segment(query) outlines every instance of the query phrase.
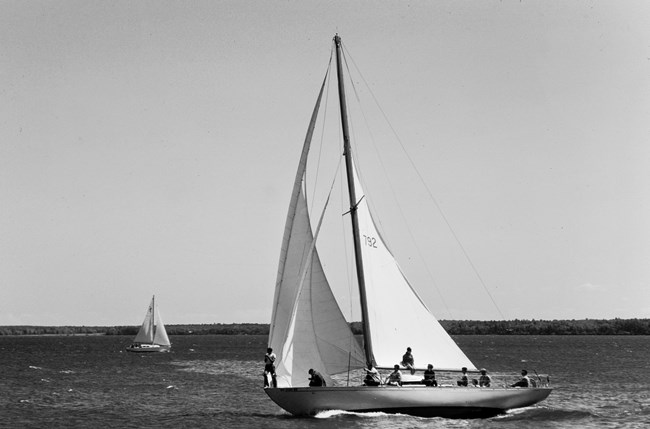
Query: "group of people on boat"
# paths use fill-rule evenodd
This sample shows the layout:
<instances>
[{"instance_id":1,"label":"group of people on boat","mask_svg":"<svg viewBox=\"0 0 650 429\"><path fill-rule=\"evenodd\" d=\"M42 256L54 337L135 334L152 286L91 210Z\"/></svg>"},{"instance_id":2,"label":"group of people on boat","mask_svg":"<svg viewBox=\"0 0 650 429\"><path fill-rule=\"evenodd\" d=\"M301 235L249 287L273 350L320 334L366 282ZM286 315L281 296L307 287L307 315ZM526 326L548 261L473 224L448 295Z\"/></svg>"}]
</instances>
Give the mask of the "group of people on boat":
<instances>
[{"instance_id":1,"label":"group of people on boat","mask_svg":"<svg viewBox=\"0 0 650 429\"><path fill-rule=\"evenodd\" d=\"M406 351L402 358L400 365L396 364L393 370L385 380L385 385L401 386L403 382L400 366L409 370L413 375L416 371L411 347L407 347ZM366 386L379 386L383 383L378 370L369 363L366 371L366 375L363 384ZM432 364L428 364L420 383L426 386L434 387L438 386L438 382L436 378L435 372ZM485 367L479 370L480 375L478 379L471 379L471 385L478 387L491 387L492 380ZM509 387L534 387L535 383L527 376L527 370L522 370L522 378ZM457 386L462 387L470 386L470 380L467 367L461 367L461 377L457 381Z\"/></svg>"},{"instance_id":2,"label":"group of people on boat","mask_svg":"<svg viewBox=\"0 0 650 429\"><path fill-rule=\"evenodd\" d=\"M277 380L275 362L277 357L272 348L268 347L264 359L265 366L264 367L264 387L277 387ZM326 386L325 378L317 371L313 369L309 369L309 387ZM269 384L269 377L271 378L271 382Z\"/></svg>"},{"instance_id":3,"label":"group of people on boat","mask_svg":"<svg viewBox=\"0 0 650 429\"><path fill-rule=\"evenodd\" d=\"M491 383L491 377L487 374L487 370L485 368L481 368L479 371L481 375L478 380L476 379L472 379L472 385L480 387L490 387ZM457 386L468 387L469 383L468 371L466 367L461 367L461 377L457 381Z\"/></svg>"},{"instance_id":4,"label":"group of people on boat","mask_svg":"<svg viewBox=\"0 0 650 429\"><path fill-rule=\"evenodd\" d=\"M403 382L402 375L399 364L395 364L393 370L384 381L377 369L370 362L366 369L366 373L363 383L366 386L380 386L384 384L388 386L402 386ZM268 347L264 360L265 364L264 371L264 387L277 387L275 362L277 358L272 348ZM426 386L433 387L439 386L436 377L435 372L432 364L428 364L420 383ZM407 347L406 353L402 356L401 366L409 370L413 376L416 371L411 347ZM492 381L485 368L481 368L479 379L471 379L471 384L475 387L490 387ZM309 387L321 387L326 386L325 378L317 371L313 369L309 369ZM527 370L521 370L521 379L509 387L535 387L536 383L528 376ZM462 387L466 387L470 386L470 380L467 367L461 367L461 377L457 380L457 386ZM269 383L269 376L272 381Z\"/></svg>"},{"instance_id":5,"label":"group of people on boat","mask_svg":"<svg viewBox=\"0 0 650 429\"><path fill-rule=\"evenodd\" d=\"M414 375L416 371L411 347L407 347L406 351L402 357L400 364L395 364L393 372L392 371L386 379L385 385L402 386L402 374L400 370L400 365L410 371L411 375ZM369 363L366 372L366 376L364 380L364 385L369 386L378 386L382 384L381 378L377 370ZM424 377L419 383L429 386L438 386L432 364L428 364L427 368L424 372Z\"/></svg>"}]
</instances>

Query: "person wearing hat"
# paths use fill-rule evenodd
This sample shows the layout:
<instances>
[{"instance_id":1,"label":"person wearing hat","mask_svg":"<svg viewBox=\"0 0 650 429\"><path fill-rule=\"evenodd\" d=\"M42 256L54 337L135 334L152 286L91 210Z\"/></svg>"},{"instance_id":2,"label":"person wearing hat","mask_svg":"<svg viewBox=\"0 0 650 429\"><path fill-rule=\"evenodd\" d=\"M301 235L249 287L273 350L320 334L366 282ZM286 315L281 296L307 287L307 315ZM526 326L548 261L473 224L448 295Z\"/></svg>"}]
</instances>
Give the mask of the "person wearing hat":
<instances>
[{"instance_id":1,"label":"person wearing hat","mask_svg":"<svg viewBox=\"0 0 650 429\"><path fill-rule=\"evenodd\" d=\"M490 387L491 382L491 378L487 373L487 372L485 368L481 368L480 370L480 374L479 381L478 380L479 387Z\"/></svg>"}]
</instances>

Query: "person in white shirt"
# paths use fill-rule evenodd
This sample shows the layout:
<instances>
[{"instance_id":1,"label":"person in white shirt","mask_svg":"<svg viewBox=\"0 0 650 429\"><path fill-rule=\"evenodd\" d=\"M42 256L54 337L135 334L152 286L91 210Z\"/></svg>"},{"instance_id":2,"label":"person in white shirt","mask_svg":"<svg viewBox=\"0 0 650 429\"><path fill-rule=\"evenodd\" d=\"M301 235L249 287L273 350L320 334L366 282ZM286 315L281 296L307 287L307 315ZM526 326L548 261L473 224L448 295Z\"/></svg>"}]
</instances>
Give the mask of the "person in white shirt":
<instances>
[{"instance_id":1,"label":"person in white shirt","mask_svg":"<svg viewBox=\"0 0 650 429\"><path fill-rule=\"evenodd\" d=\"M277 387L276 373L275 366L276 356L273 352L273 349L269 347L265 356L264 360L265 364L264 373L264 388L269 387L269 383L268 378L269 374L271 375L272 383L272 387Z\"/></svg>"},{"instance_id":2,"label":"person in white shirt","mask_svg":"<svg viewBox=\"0 0 650 429\"><path fill-rule=\"evenodd\" d=\"M394 371L390 374L386 383L388 385L397 386L401 386L402 382L402 375L399 368L400 368L398 364L394 365Z\"/></svg>"}]
</instances>

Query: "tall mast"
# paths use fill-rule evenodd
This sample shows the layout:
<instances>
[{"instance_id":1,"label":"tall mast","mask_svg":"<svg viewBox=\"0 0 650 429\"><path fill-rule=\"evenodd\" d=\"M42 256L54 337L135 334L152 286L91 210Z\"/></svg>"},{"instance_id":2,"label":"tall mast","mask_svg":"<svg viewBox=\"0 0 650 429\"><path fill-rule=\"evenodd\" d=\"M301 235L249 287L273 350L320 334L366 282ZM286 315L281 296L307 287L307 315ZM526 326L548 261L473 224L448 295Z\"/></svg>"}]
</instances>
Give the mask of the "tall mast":
<instances>
[{"instance_id":1,"label":"tall mast","mask_svg":"<svg viewBox=\"0 0 650 429\"><path fill-rule=\"evenodd\" d=\"M151 343L154 344L155 342L155 296L156 295L152 296L152 308L151 327L152 336Z\"/></svg>"},{"instance_id":2,"label":"tall mast","mask_svg":"<svg viewBox=\"0 0 650 429\"><path fill-rule=\"evenodd\" d=\"M361 253L361 244L357 208L358 201L356 195L354 184L353 163L351 151L345 94L343 76L343 71L341 57L341 40L337 33L334 39L336 47L337 71L338 88L342 128L344 143L344 153L346 164L346 169L352 226L356 268L360 297L365 356L367 364L374 364L371 339L370 335L365 283L363 264Z\"/></svg>"}]
</instances>

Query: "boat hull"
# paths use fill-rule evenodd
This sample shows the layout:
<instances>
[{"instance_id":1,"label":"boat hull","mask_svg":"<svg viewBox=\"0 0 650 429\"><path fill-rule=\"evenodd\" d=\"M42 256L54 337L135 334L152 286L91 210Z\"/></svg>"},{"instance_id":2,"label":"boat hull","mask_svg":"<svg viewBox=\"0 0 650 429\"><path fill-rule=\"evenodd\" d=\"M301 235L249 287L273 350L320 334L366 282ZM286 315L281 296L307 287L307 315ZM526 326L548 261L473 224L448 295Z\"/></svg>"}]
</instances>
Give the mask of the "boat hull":
<instances>
[{"instance_id":1,"label":"boat hull","mask_svg":"<svg viewBox=\"0 0 650 429\"><path fill-rule=\"evenodd\" d=\"M138 353L151 353L170 352L170 346L152 345L147 345L143 344L143 345L136 346L132 345L125 348L127 352Z\"/></svg>"},{"instance_id":2,"label":"boat hull","mask_svg":"<svg viewBox=\"0 0 650 429\"><path fill-rule=\"evenodd\" d=\"M266 388L265 392L278 405L295 416L313 416L323 411L332 410L340 410L354 412L373 412L398 413L424 417L475 418L491 417L503 413L507 410L529 406L544 400L552 392L551 388L489 388L433 387L416 386L400 387L383 386L379 387L330 387Z\"/></svg>"}]
</instances>

